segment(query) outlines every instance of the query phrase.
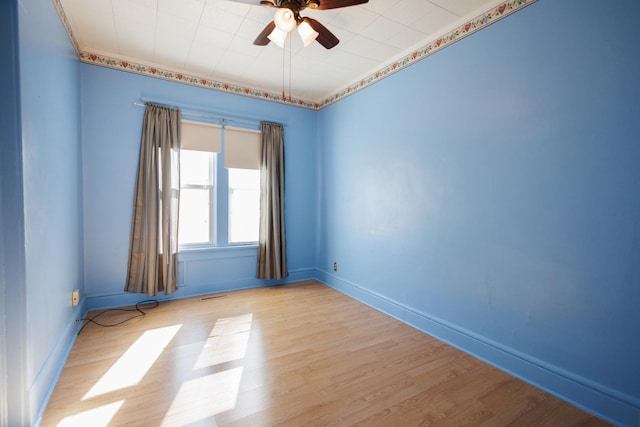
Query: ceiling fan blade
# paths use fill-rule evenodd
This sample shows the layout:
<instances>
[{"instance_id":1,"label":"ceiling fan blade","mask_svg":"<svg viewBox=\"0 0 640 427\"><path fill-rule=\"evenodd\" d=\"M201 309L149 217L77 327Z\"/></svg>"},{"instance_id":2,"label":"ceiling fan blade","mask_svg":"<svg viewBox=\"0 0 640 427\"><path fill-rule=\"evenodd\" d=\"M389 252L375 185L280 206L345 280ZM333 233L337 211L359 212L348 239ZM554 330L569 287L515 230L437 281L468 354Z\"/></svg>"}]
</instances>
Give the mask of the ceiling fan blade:
<instances>
[{"instance_id":1,"label":"ceiling fan blade","mask_svg":"<svg viewBox=\"0 0 640 427\"><path fill-rule=\"evenodd\" d=\"M319 33L318 37L315 40L328 50L336 46L339 42L339 40L336 36L317 20L307 17L303 18L310 24L313 29Z\"/></svg>"},{"instance_id":2,"label":"ceiling fan blade","mask_svg":"<svg viewBox=\"0 0 640 427\"><path fill-rule=\"evenodd\" d=\"M270 40L268 37L276 26L274 21L271 21L262 31L257 37L253 43L255 45L261 46L265 46L269 44Z\"/></svg>"},{"instance_id":3,"label":"ceiling fan blade","mask_svg":"<svg viewBox=\"0 0 640 427\"><path fill-rule=\"evenodd\" d=\"M317 10L323 10L340 8L352 6L367 3L369 0L320 0L320 4L317 8Z\"/></svg>"}]
</instances>

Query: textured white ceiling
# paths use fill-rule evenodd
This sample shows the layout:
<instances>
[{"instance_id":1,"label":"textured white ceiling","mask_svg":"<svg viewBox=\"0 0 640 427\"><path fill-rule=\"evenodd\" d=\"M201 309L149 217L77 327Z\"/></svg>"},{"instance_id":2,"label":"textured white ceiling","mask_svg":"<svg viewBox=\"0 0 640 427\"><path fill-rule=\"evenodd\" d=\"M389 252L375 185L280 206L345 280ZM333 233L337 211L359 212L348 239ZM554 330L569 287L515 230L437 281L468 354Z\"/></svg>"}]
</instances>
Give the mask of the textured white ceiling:
<instances>
[{"instance_id":1,"label":"textured white ceiling","mask_svg":"<svg viewBox=\"0 0 640 427\"><path fill-rule=\"evenodd\" d=\"M253 40L273 18L274 9L227 0L58 0L71 34L80 52L136 63L238 86L278 94L284 90L287 96L318 103L334 95L341 90L367 77L488 11L503 4L504 0L371 0L367 4L332 10L305 10L300 13L318 20L340 39L340 44L328 51L316 42L305 48L295 31L291 33L284 50L272 43L263 47L253 45Z\"/></svg>"}]
</instances>

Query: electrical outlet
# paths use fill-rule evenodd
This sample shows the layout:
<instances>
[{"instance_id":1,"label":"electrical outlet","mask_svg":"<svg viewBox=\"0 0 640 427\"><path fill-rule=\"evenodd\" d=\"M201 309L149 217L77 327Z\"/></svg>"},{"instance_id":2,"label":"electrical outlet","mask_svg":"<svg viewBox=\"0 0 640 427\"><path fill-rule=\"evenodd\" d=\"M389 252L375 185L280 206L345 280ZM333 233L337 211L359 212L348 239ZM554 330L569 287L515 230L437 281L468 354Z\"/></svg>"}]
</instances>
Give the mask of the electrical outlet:
<instances>
[{"instance_id":1,"label":"electrical outlet","mask_svg":"<svg viewBox=\"0 0 640 427\"><path fill-rule=\"evenodd\" d=\"M334 261L333 265L333 269L335 273L336 272L338 271L338 267L337 262Z\"/></svg>"},{"instance_id":2,"label":"electrical outlet","mask_svg":"<svg viewBox=\"0 0 640 427\"><path fill-rule=\"evenodd\" d=\"M72 306L76 307L79 303L80 297L79 291L80 290L76 289L72 291L72 297L71 302L72 300Z\"/></svg>"}]
</instances>

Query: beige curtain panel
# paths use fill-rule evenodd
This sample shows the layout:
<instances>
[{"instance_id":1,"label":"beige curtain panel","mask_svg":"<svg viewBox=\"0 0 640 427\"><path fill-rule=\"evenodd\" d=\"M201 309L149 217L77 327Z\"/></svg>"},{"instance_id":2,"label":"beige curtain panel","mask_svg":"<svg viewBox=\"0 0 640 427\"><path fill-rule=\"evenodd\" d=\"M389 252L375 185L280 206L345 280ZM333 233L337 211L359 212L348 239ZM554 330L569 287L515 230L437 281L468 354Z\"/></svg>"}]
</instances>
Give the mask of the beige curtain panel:
<instances>
[{"instance_id":1,"label":"beige curtain panel","mask_svg":"<svg viewBox=\"0 0 640 427\"><path fill-rule=\"evenodd\" d=\"M260 220L258 250L257 273L257 278L278 280L288 276L286 253L284 199L285 181L284 134L282 125L263 122L261 126L261 151L260 170L261 181Z\"/></svg>"},{"instance_id":2,"label":"beige curtain panel","mask_svg":"<svg viewBox=\"0 0 640 427\"><path fill-rule=\"evenodd\" d=\"M161 292L169 295L177 290L176 282L178 253L178 209L180 185L179 178L179 162L181 114L179 110L152 104L146 104L143 122L139 163L135 191L127 277L125 288L127 292L144 293L150 296L154 296Z\"/></svg>"}]
</instances>

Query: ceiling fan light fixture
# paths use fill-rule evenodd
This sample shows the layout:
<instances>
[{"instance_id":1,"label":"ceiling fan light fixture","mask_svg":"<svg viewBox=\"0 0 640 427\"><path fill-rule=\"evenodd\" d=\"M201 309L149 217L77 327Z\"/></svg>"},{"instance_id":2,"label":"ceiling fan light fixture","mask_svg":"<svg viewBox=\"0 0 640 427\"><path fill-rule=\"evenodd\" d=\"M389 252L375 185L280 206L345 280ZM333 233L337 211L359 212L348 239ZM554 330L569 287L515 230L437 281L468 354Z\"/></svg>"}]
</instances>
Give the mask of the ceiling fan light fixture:
<instances>
[{"instance_id":1,"label":"ceiling fan light fixture","mask_svg":"<svg viewBox=\"0 0 640 427\"><path fill-rule=\"evenodd\" d=\"M283 32L287 33L291 31L295 28L296 24L294 12L287 8L278 8L274 14L274 21L278 29Z\"/></svg>"},{"instance_id":2,"label":"ceiling fan light fixture","mask_svg":"<svg viewBox=\"0 0 640 427\"><path fill-rule=\"evenodd\" d=\"M269 40L270 40L274 43L281 48L284 48L284 44L288 33L281 30L276 26L271 33L267 36Z\"/></svg>"},{"instance_id":3,"label":"ceiling fan light fixture","mask_svg":"<svg viewBox=\"0 0 640 427\"><path fill-rule=\"evenodd\" d=\"M304 19L298 26L298 32L302 40L304 47L306 47L314 41L318 37L319 33L313 29L309 23Z\"/></svg>"}]
</instances>

